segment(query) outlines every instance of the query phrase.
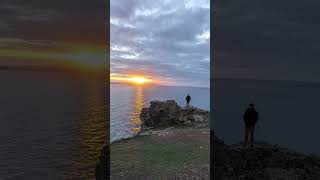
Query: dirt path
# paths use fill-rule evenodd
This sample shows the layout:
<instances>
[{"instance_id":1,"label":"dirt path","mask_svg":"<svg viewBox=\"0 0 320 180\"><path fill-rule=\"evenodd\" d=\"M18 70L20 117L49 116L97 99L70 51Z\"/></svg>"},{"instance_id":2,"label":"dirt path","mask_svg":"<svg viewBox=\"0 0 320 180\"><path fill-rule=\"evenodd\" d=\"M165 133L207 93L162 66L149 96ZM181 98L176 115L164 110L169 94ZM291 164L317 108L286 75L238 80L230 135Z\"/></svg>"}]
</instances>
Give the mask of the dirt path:
<instances>
[{"instance_id":1,"label":"dirt path","mask_svg":"<svg viewBox=\"0 0 320 180\"><path fill-rule=\"evenodd\" d=\"M193 179L209 179L209 149L210 137L208 129L193 129L175 129L163 130L151 135L139 136L117 142L111 144L110 152L111 158L110 164L111 168L111 179Z\"/></svg>"}]
</instances>

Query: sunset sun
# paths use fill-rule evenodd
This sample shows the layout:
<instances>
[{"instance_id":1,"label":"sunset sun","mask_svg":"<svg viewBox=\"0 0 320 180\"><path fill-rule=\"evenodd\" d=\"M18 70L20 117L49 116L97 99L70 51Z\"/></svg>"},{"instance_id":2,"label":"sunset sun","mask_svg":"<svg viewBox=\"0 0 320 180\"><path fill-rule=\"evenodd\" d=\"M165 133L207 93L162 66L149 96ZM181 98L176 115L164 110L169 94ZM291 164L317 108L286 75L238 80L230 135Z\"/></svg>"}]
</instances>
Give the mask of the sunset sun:
<instances>
[{"instance_id":1,"label":"sunset sun","mask_svg":"<svg viewBox=\"0 0 320 180\"><path fill-rule=\"evenodd\" d=\"M111 74L110 80L111 79L113 81L119 82L123 82L133 84L140 85L147 84L153 82L153 80L149 77L142 76L138 75L128 75L122 76L124 75L117 75Z\"/></svg>"},{"instance_id":2,"label":"sunset sun","mask_svg":"<svg viewBox=\"0 0 320 180\"><path fill-rule=\"evenodd\" d=\"M138 84L143 84L151 82L151 80L144 77L134 77L127 79L133 83Z\"/></svg>"}]
</instances>

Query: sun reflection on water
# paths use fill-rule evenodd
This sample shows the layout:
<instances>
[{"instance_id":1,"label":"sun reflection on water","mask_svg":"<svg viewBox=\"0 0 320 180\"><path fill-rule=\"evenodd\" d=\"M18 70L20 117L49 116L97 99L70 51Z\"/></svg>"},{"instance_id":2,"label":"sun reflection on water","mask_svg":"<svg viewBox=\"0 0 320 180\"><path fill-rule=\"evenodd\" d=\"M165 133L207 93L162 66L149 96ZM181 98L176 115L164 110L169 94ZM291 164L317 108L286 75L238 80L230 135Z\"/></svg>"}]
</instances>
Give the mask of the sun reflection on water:
<instances>
[{"instance_id":1,"label":"sun reflection on water","mask_svg":"<svg viewBox=\"0 0 320 180\"><path fill-rule=\"evenodd\" d=\"M91 81L84 87L90 87L87 91L87 96L82 100L84 101L82 105L83 109L80 117L76 120L77 124L77 137L75 143L74 141L72 156L73 170L71 176L66 177L66 179L72 179L76 177L82 179L93 180L95 176L94 172L97 160L100 155L102 147L108 143L109 138L108 125L107 110L105 92L105 86L99 84L100 81L96 82L95 81L91 82Z\"/></svg>"},{"instance_id":2,"label":"sun reflection on water","mask_svg":"<svg viewBox=\"0 0 320 180\"><path fill-rule=\"evenodd\" d=\"M145 103L145 99L144 95L143 86L138 86L136 90L135 97L134 105L134 109L131 116L130 123L130 124L134 126L131 129L132 132L134 133L138 133L141 129L140 125L141 125L140 115L141 109L144 107Z\"/></svg>"}]
</instances>

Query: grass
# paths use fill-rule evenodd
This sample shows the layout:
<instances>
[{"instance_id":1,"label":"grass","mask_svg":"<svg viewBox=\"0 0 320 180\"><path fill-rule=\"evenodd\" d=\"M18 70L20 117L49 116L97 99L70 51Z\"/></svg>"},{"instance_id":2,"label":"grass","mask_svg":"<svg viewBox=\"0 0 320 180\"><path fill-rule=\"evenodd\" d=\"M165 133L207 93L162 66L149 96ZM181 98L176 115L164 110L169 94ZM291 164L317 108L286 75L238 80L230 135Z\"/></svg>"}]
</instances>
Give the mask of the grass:
<instances>
[{"instance_id":1,"label":"grass","mask_svg":"<svg viewBox=\"0 0 320 180\"><path fill-rule=\"evenodd\" d=\"M184 170L190 166L209 164L209 136L201 134L199 129L191 131L179 129L179 131L164 137L154 136L141 136L117 142L111 145L111 174L116 177L123 176L123 177L148 176L156 174L159 176L168 176Z\"/></svg>"}]
</instances>

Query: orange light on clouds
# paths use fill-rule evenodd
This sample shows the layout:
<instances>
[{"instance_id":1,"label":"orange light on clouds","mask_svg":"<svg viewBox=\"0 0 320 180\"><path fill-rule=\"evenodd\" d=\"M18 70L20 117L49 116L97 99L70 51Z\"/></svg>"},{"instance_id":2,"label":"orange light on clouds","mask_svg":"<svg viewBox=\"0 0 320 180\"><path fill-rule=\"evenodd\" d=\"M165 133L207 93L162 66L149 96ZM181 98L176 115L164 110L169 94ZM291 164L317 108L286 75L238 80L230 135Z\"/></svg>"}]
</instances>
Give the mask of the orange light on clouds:
<instances>
[{"instance_id":1,"label":"orange light on clouds","mask_svg":"<svg viewBox=\"0 0 320 180\"><path fill-rule=\"evenodd\" d=\"M80 44L75 43L61 42L52 43L49 41L33 40L29 40L14 38L4 38L0 37L0 47L7 47L0 49L0 63L2 63L3 59L10 59L15 61L20 65L35 65L44 67L66 68L70 68L83 71L90 70L105 70L106 66L105 58L108 53L104 46L88 44L84 43Z\"/></svg>"},{"instance_id":2,"label":"orange light on clouds","mask_svg":"<svg viewBox=\"0 0 320 180\"><path fill-rule=\"evenodd\" d=\"M128 83L141 85L143 84L147 84L153 82L153 80L151 78L140 75L131 75L123 76L111 74L110 79L112 81Z\"/></svg>"}]
</instances>

